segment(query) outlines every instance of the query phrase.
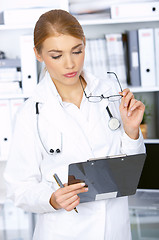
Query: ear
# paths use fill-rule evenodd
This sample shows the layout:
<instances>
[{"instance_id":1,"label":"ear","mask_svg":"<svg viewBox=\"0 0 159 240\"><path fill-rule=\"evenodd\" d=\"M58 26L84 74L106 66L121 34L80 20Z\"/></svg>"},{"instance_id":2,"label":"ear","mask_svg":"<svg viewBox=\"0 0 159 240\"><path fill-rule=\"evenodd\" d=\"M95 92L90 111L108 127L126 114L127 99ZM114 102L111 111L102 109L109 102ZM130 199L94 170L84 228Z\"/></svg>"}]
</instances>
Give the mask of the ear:
<instances>
[{"instance_id":1,"label":"ear","mask_svg":"<svg viewBox=\"0 0 159 240\"><path fill-rule=\"evenodd\" d=\"M43 58L42 57L38 52L36 48L34 46L34 51L36 58L39 62L43 62Z\"/></svg>"}]
</instances>

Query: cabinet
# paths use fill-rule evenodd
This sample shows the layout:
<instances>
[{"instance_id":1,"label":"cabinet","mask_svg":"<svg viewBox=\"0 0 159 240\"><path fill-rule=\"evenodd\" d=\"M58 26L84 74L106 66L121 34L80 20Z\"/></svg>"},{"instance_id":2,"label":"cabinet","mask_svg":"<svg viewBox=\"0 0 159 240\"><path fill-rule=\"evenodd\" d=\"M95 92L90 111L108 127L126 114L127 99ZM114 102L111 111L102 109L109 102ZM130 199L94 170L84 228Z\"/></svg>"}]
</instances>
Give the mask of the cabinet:
<instances>
[{"instance_id":1,"label":"cabinet","mask_svg":"<svg viewBox=\"0 0 159 240\"><path fill-rule=\"evenodd\" d=\"M101 19L83 20L79 20L84 30L86 37L90 39L104 38L104 35L108 33L123 33L129 30L135 29L146 28L157 28L159 21L159 17L155 17L151 18L135 18L132 23L132 19L117 20L109 19ZM5 52L7 57L11 58L20 57L20 50L19 43L21 35L33 34L33 27L35 26L29 25L18 25L10 26L0 25L0 44L1 50ZM151 111L151 118L148 124L148 139L145 140L146 142L151 141L158 141L155 139L159 139L159 133L156 132L158 122L159 102L157 101L159 92L159 86L151 87L130 87L131 91L134 93L140 98L141 95L148 103L152 108ZM6 95L0 96L0 99L15 98L25 98L29 97L22 94L17 94L13 95ZM12 44L10 44L10 41L6 41L11 38Z\"/></svg>"},{"instance_id":2,"label":"cabinet","mask_svg":"<svg viewBox=\"0 0 159 240\"><path fill-rule=\"evenodd\" d=\"M104 35L108 33L123 33L129 30L135 29L146 28L157 28L159 21L159 17L151 17L147 18L140 18L130 19L119 20L109 19L99 19L83 20L79 20L85 32L86 38L104 38ZM20 46L19 48L20 40L20 35L28 35L33 34L33 26L29 24L30 25L0 25L0 50L5 51L7 58L16 58L16 57L20 58ZM149 102L147 103L152 106L151 113L151 117L150 121L148 125L148 139L145 140L145 142L159 141L158 124L159 119L158 115L159 111L159 103L158 98L159 90L159 86L151 87L130 87L131 91L137 95L140 99L140 95ZM10 95L0 95L0 99L4 99L27 98L28 96L22 94L18 94ZM66 7L66 1L64 1L65 5Z\"/></svg>"},{"instance_id":3,"label":"cabinet","mask_svg":"<svg viewBox=\"0 0 159 240\"><path fill-rule=\"evenodd\" d=\"M111 33L122 33L128 30L143 28L157 28L159 21L159 16L154 18L135 18L132 23L132 19L119 20L105 19L81 20L79 21L83 27L86 37L87 38L104 38L104 34ZM20 46L19 48L20 40L20 35L28 35L33 34L33 27L35 26L29 25L18 25L10 26L0 25L0 50L5 51L7 58L13 58L20 57ZM144 99L147 99L149 104L153 106L151 110L152 112L151 120L148 125L148 139L145 140L146 143L159 143L159 132L157 132L159 128L158 124L159 120L159 87L148 87L150 88L142 87L134 87L130 89L138 96L142 95ZM14 94L12 95L8 94L6 95L0 95L0 100L5 99L24 99L30 97L23 94ZM7 159L0 159L3 160L3 164L0 161L0 169L2 165L4 166L4 161Z\"/></svg>"}]
</instances>

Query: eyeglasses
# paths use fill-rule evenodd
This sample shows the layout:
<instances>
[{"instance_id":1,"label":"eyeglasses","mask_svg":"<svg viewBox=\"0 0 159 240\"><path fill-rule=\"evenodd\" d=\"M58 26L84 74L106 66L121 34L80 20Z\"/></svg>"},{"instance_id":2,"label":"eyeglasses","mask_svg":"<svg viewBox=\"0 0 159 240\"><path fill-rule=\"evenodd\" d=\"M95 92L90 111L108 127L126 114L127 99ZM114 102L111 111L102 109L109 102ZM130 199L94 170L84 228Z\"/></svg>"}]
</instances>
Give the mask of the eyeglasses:
<instances>
[{"instance_id":1,"label":"eyeglasses","mask_svg":"<svg viewBox=\"0 0 159 240\"><path fill-rule=\"evenodd\" d=\"M118 101L124 96L117 94L119 95L104 96L103 94L99 96L91 96L93 95L87 96L87 95L85 91L81 80L81 76L79 77L80 79L81 85L86 98L87 98L89 102L93 102L96 103L102 101L102 99L109 99L107 100L111 102ZM116 73L112 72L106 72L109 74L114 74L117 81L119 85L121 93L123 91L121 85L117 76Z\"/></svg>"}]
</instances>

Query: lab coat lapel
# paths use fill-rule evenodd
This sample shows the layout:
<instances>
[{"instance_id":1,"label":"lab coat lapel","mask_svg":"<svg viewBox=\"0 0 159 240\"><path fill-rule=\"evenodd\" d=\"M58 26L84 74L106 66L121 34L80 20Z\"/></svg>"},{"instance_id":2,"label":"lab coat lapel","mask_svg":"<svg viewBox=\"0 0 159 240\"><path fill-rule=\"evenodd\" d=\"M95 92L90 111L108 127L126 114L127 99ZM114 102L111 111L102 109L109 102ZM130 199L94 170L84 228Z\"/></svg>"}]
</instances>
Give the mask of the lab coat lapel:
<instances>
[{"instance_id":1,"label":"lab coat lapel","mask_svg":"<svg viewBox=\"0 0 159 240\"><path fill-rule=\"evenodd\" d=\"M66 134L71 137L70 138L69 140L71 144L76 143L75 146L79 146L80 142L83 142L85 147L85 151L86 151L92 155L92 152L85 135L81 133L83 132L78 128L80 127L65 111L65 109L59 100L58 97L53 95L51 91L47 87L47 91L45 93L45 100L41 98L42 99L36 99L37 102L38 100L41 104L40 105L39 124L41 132L46 130L46 124L48 128L52 129L52 132L54 132L54 129L62 134ZM55 134L58 135L60 134Z\"/></svg>"}]
</instances>

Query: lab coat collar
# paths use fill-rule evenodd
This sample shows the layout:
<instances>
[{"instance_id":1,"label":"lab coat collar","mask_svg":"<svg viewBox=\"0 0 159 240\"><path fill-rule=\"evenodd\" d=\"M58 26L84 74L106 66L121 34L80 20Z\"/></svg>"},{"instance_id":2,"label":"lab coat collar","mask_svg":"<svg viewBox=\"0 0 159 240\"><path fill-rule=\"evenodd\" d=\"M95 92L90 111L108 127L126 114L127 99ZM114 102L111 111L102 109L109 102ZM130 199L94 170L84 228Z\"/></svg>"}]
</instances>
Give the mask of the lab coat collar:
<instances>
[{"instance_id":1,"label":"lab coat collar","mask_svg":"<svg viewBox=\"0 0 159 240\"><path fill-rule=\"evenodd\" d=\"M45 112L46 116L50 116L51 112L50 109L55 109L52 114L57 110L58 114L61 115L63 111L62 109L64 106L61 97L58 92L48 72L46 72L44 77L38 85L36 89L35 93L33 97L35 100L35 102L39 102L41 106L41 110L39 111ZM89 95L96 95L107 94L111 87L108 81L106 84L104 81L98 81L100 80L90 73L86 71L82 71L81 75L82 75L87 83L86 92ZM105 101L103 101L104 106L105 105ZM64 117L60 116L58 117L62 118Z\"/></svg>"},{"instance_id":2,"label":"lab coat collar","mask_svg":"<svg viewBox=\"0 0 159 240\"><path fill-rule=\"evenodd\" d=\"M109 82L109 81L100 80L89 72L85 70L84 69L81 73L81 75L85 80L87 84L85 91L86 91L86 94L91 95L97 93L100 95L106 93L109 89L110 91L111 86ZM48 72L46 72L44 77L40 83L39 85L48 85L48 88L54 97L58 97L57 98L60 102L62 105L62 101L61 97L58 92ZM44 95L46 95L45 92ZM41 94L40 95L41 97Z\"/></svg>"}]
</instances>

